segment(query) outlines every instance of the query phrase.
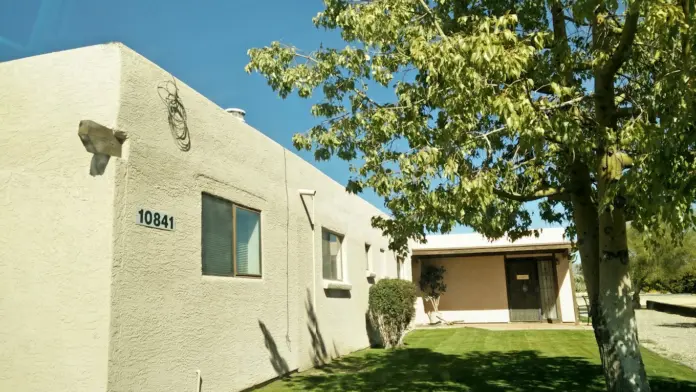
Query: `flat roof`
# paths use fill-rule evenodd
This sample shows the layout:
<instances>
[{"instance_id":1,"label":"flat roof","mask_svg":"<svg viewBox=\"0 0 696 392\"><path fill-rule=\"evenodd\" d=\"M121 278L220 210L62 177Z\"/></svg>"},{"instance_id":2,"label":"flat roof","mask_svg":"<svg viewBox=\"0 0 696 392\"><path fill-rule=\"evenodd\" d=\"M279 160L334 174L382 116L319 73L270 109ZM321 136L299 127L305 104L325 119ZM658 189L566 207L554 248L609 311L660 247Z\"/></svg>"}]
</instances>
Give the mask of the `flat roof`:
<instances>
[{"instance_id":1,"label":"flat roof","mask_svg":"<svg viewBox=\"0 0 696 392\"><path fill-rule=\"evenodd\" d=\"M564 237L565 228L545 228L539 229L539 238L532 235L520 238L513 242L507 236L491 241L479 233L439 235L426 236L427 243L422 244L413 244L412 251L413 256L479 254L496 253L508 253L542 251L563 251L571 249L571 242Z\"/></svg>"}]
</instances>

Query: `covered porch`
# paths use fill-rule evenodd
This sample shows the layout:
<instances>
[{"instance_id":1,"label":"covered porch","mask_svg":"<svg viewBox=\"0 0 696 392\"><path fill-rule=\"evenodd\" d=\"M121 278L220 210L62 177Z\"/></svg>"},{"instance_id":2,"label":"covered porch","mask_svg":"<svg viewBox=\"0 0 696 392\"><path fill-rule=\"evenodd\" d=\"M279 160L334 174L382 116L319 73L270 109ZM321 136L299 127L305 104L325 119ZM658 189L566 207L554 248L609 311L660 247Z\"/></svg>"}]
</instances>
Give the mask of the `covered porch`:
<instances>
[{"instance_id":1,"label":"covered porch","mask_svg":"<svg viewBox=\"0 0 696 392\"><path fill-rule=\"evenodd\" d=\"M444 282L447 286L447 292L440 298L439 319L455 323L504 323L517 322L574 323L578 320L569 257L570 243L564 240L562 229L544 229L540 236L523 238L513 242L503 239L491 243L478 234L451 235L428 237L429 243L413 249L412 260L413 281L418 283L422 269L429 265L445 267ZM429 314L432 310L429 302L425 301L421 292L416 307L416 324L431 324Z\"/></svg>"}]
</instances>

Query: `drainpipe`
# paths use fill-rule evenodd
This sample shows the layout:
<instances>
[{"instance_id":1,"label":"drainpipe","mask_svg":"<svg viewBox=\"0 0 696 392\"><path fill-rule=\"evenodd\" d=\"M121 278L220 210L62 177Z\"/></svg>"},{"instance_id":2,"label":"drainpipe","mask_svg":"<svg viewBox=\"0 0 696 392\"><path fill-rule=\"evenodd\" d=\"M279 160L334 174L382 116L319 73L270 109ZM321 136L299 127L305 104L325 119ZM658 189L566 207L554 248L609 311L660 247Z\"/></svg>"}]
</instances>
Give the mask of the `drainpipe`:
<instances>
[{"instance_id":1,"label":"drainpipe","mask_svg":"<svg viewBox=\"0 0 696 392\"><path fill-rule=\"evenodd\" d=\"M303 189L299 189L298 191L306 208L307 207L303 197L302 196L312 196L312 208L310 218L310 222L312 233L312 259L313 283L312 296L313 308L316 312L316 293L317 289L316 276L316 244L315 221L315 202L314 198L316 194L316 190Z\"/></svg>"}]
</instances>

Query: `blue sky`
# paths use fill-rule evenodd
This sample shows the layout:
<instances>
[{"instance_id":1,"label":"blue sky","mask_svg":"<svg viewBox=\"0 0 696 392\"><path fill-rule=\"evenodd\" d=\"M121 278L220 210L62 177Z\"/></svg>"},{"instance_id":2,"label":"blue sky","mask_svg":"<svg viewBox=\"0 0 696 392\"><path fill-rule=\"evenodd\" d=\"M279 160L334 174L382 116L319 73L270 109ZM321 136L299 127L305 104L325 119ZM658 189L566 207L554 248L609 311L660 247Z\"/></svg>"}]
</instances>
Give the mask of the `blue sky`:
<instances>
[{"instance_id":1,"label":"blue sky","mask_svg":"<svg viewBox=\"0 0 696 392\"><path fill-rule=\"evenodd\" d=\"M249 60L246 53L249 48L263 46L277 40L311 51L320 45L338 47L346 46L337 33L316 29L310 21L323 7L322 0L209 0L205 1L149 0L0 0L0 61L4 61L44 53L114 41L122 42L168 71L222 107L239 107L247 110L247 122L289 149L295 151L291 143L292 134L309 129L316 121L308 112L313 101L290 97L283 101L268 87L261 76L245 74L244 67ZM348 164L337 159L326 162L314 162L311 153L301 152L300 155L343 185L349 177ZM361 196L383 210L382 200L370 191ZM547 226L535 215L533 227ZM458 228L456 232L469 232L468 228Z\"/></svg>"}]
</instances>

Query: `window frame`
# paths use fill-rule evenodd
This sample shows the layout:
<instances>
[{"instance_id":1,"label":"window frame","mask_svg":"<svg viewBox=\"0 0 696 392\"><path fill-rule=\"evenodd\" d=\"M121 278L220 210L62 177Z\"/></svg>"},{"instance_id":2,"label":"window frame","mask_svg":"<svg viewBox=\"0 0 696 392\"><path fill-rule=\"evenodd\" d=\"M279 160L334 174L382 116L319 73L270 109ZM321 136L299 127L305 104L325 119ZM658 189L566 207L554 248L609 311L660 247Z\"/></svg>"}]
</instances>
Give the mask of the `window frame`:
<instances>
[{"instance_id":1,"label":"window frame","mask_svg":"<svg viewBox=\"0 0 696 392\"><path fill-rule=\"evenodd\" d=\"M233 230L233 272L235 277L257 278L261 278L263 275L263 251L262 232L262 214L260 210L251 208L232 202L233 210L232 208ZM259 273L257 274L243 274L237 272L237 209L242 209L253 213L257 213L259 217Z\"/></svg>"},{"instance_id":2,"label":"window frame","mask_svg":"<svg viewBox=\"0 0 696 392\"><path fill-rule=\"evenodd\" d=\"M388 268L387 264L386 253L384 248L379 248L380 254L380 272L382 275L382 277L386 277L387 273L386 272Z\"/></svg>"},{"instance_id":3,"label":"window frame","mask_svg":"<svg viewBox=\"0 0 696 392\"><path fill-rule=\"evenodd\" d=\"M233 201L223 197L207 192L201 192L201 233L203 225L203 205L202 199L207 196L225 201L231 205L232 213L230 218L232 219L232 247L231 251L232 255L232 274L217 274L205 273L203 269L204 262L203 257L203 234L201 234L201 269L202 276L229 277L234 277L256 279L261 279L263 276L263 237L262 233L263 217L262 211ZM237 272L237 209L241 209L258 214L259 218L259 274L245 274Z\"/></svg>"},{"instance_id":4,"label":"window frame","mask_svg":"<svg viewBox=\"0 0 696 392\"><path fill-rule=\"evenodd\" d=\"M344 261L345 255L344 248L344 244L345 236L335 231L325 227L322 227L321 233L322 251L322 279L326 281L335 282L347 282L345 271ZM337 272L340 271L340 278L326 278L324 275L324 259L323 261L324 253L323 247L324 241L324 233L332 234L338 238L340 244L339 249L340 260L341 262L340 268L336 268Z\"/></svg>"}]
</instances>

